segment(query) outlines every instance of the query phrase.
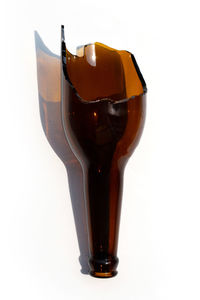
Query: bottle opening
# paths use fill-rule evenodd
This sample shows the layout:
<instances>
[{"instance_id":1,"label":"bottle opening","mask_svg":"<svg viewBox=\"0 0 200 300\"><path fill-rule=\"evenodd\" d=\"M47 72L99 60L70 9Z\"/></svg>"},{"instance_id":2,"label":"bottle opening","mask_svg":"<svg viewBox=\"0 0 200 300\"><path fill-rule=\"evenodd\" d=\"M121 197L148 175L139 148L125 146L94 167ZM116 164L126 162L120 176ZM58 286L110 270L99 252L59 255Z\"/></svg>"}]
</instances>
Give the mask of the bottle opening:
<instances>
[{"instance_id":1,"label":"bottle opening","mask_svg":"<svg viewBox=\"0 0 200 300\"><path fill-rule=\"evenodd\" d=\"M66 48L64 40L64 29L62 26L62 35L63 39L62 52L62 57L64 72L67 78L81 99L87 101L92 101L108 99L114 101L118 101L131 98L131 97L140 95L146 92L146 85L134 57L130 52L122 50L117 50L100 43L95 43L77 47L76 55L71 54Z\"/></svg>"}]
</instances>

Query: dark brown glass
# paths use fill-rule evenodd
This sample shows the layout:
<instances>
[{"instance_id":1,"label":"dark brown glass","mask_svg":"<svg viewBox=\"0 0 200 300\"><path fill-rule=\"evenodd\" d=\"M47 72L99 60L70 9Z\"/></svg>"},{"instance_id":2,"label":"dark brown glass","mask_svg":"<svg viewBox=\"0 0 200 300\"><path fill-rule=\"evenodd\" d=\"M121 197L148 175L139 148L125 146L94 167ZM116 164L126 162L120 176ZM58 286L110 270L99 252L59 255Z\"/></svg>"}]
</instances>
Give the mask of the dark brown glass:
<instances>
[{"instance_id":1,"label":"dark brown glass","mask_svg":"<svg viewBox=\"0 0 200 300\"><path fill-rule=\"evenodd\" d=\"M106 278L116 275L116 269L118 264L117 251L122 194L124 168L128 160L138 143L142 133L145 118L146 96L146 85L135 60L131 53L124 51L118 51L98 43L93 44L82 47L83 54L79 56L72 55L65 47L64 34L62 27L62 54L61 75L62 121L66 137L71 148L81 165L84 179L84 191L87 215L90 256L89 263L91 276Z\"/></svg>"}]
</instances>

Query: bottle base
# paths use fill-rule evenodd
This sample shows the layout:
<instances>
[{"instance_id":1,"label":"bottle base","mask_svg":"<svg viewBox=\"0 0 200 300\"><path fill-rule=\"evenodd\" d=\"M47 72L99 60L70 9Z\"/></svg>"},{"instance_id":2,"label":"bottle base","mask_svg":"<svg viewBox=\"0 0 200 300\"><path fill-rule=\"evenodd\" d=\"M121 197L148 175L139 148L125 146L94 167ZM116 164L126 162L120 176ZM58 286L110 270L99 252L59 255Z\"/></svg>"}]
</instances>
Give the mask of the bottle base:
<instances>
[{"instance_id":1,"label":"bottle base","mask_svg":"<svg viewBox=\"0 0 200 300\"><path fill-rule=\"evenodd\" d=\"M118 272L116 271L119 259L115 256L104 255L103 257L99 255L99 257L91 257L89 260L90 272L89 274L94 277L101 278L108 278L116 276Z\"/></svg>"},{"instance_id":2,"label":"bottle base","mask_svg":"<svg viewBox=\"0 0 200 300\"><path fill-rule=\"evenodd\" d=\"M107 272L100 272L90 271L90 273L89 273L92 277L101 278L110 278L116 276L118 272L117 271Z\"/></svg>"}]
</instances>

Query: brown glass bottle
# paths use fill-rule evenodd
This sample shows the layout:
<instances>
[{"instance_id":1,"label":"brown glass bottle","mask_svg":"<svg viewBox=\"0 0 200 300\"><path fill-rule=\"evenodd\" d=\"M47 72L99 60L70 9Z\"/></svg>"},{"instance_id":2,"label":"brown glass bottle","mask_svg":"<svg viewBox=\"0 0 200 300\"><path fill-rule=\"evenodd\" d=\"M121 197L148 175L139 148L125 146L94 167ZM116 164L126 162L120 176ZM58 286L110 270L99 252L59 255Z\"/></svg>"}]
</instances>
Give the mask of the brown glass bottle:
<instances>
[{"instance_id":1,"label":"brown glass bottle","mask_svg":"<svg viewBox=\"0 0 200 300\"><path fill-rule=\"evenodd\" d=\"M116 275L116 269L118 264L117 251L120 217L124 168L128 159L137 145L144 127L146 99L146 86L133 55L125 51L118 51L98 43L87 45L81 48L81 55L73 55L66 49L62 27L62 59L61 78L62 118L65 134L73 152L81 164L84 177L84 190L88 225L90 256L89 263L92 276L104 278Z\"/></svg>"}]
</instances>

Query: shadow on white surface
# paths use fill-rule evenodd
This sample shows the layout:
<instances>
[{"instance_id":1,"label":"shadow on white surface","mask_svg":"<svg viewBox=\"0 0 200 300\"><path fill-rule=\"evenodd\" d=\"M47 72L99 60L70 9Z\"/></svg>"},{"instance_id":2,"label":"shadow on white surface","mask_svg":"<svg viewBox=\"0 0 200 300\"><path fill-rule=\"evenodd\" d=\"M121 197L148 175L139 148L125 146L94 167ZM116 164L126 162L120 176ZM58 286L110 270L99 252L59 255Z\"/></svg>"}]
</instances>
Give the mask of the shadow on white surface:
<instances>
[{"instance_id":1,"label":"shadow on white surface","mask_svg":"<svg viewBox=\"0 0 200 300\"><path fill-rule=\"evenodd\" d=\"M67 170L69 187L70 194L73 211L76 230L80 253L79 261L81 266L81 271L84 275L89 273L88 259L89 257L88 241L87 226L85 206L83 186L83 178L81 165L74 155L66 139L62 125L61 118L61 108L60 85L60 56L56 55L49 50L43 42L38 33L35 30L35 41L37 65L38 91L41 123L47 139L54 151L64 164Z\"/></svg>"}]
</instances>

